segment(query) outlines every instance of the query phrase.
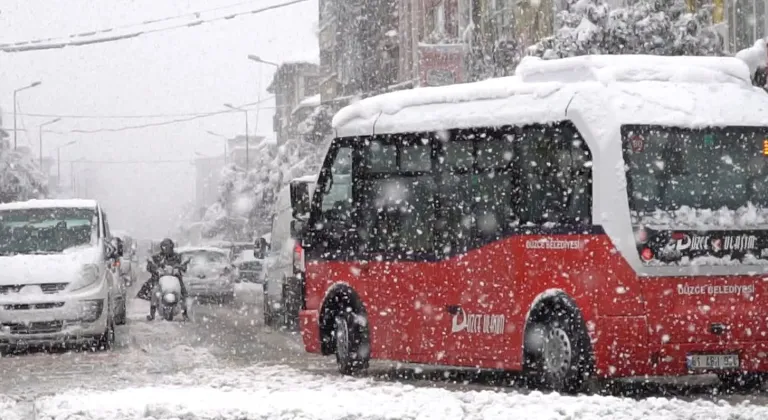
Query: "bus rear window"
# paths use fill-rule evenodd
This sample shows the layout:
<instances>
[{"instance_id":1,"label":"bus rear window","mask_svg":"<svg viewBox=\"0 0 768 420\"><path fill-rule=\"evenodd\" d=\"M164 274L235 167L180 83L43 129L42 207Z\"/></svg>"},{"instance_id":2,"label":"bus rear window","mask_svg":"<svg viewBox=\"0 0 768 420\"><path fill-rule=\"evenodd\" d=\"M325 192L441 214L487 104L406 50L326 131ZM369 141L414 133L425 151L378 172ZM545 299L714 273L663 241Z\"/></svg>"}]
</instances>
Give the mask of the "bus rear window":
<instances>
[{"instance_id":1,"label":"bus rear window","mask_svg":"<svg viewBox=\"0 0 768 420\"><path fill-rule=\"evenodd\" d=\"M665 225L669 224L686 225L697 224L732 225L738 223L733 218L753 208L759 211L768 207L768 129L751 127L733 127L696 130L656 126L623 126L622 131L624 154L627 174L630 209L635 219L646 219L646 223Z\"/></svg>"}]
</instances>

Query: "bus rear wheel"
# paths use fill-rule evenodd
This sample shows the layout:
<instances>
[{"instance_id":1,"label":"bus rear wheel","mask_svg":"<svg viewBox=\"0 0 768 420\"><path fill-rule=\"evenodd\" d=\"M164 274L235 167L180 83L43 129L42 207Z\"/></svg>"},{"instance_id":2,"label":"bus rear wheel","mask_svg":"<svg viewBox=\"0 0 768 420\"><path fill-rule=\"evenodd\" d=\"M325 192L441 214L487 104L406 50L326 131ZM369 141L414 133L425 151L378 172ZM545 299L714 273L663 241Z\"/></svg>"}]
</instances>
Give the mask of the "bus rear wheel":
<instances>
[{"instance_id":1,"label":"bus rear wheel","mask_svg":"<svg viewBox=\"0 0 768 420\"><path fill-rule=\"evenodd\" d=\"M369 362L370 352L370 348L367 337L364 331L366 323L363 316L351 313L336 315L334 322L334 340L337 363L340 373L347 375L351 375L367 369Z\"/></svg>"},{"instance_id":2,"label":"bus rear wheel","mask_svg":"<svg viewBox=\"0 0 768 420\"><path fill-rule=\"evenodd\" d=\"M565 393L575 393L590 389L593 381L590 377L591 371L588 336L580 326L579 319L558 305L557 309L548 314L536 327L537 331L526 338L526 344L527 372L534 385L549 390Z\"/></svg>"}]
</instances>

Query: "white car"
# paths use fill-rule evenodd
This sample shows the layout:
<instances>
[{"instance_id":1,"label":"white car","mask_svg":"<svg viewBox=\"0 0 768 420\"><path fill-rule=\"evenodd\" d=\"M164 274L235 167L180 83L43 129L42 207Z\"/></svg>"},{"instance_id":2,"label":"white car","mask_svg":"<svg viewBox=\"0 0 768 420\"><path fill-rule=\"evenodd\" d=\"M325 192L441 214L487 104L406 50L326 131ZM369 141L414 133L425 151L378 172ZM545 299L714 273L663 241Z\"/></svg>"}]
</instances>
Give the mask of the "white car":
<instances>
[{"instance_id":1,"label":"white car","mask_svg":"<svg viewBox=\"0 0 768 420\"><path fill-rule=\"evenodd\" d=\"M190 260L187 270L183 277L184 283L189 297L201 299L213 299L223 302L230 302L234 299L235 289L235 283L239 282L236 268L230 262L230 250L212 247L185 247L177 250L183 261Z\"/></svg>"},{"instance_id":2,"label":"white car","mask_svg":"<svg viewBox=\"0 0 768 420\"><path fill-rule=\"evenodd\" d=\"M33 200L0 205L0 279L0 347L62 344L67 343L92 344L101 349L111 349L115 339L115 323L124 318L125 296L121 290L115 261L120 257L116 242L111 239L107 216L95 200Z\"/></svg>"}]
</instances>

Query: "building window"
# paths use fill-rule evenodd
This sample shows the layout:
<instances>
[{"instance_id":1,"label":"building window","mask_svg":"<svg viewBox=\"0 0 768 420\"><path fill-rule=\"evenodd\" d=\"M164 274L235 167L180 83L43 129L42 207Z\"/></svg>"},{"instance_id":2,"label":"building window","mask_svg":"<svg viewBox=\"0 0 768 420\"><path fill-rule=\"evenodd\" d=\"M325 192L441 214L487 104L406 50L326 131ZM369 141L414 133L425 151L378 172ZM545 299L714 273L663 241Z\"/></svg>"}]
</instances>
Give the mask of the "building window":
<instances>
[{"instance_id":1,"label":"building window","mask_svg":"<svg viewBox=\"0 0 768 420\"><path fill-rule=\"evenodd\" d=\"M438 4L428 9L427 13L425 31L426 38L430 40L439 40L445 35L446 31L445 12L444 1L440 1Z\"/></svg>"},{"instance_id":2,"label":"building window","mask_svg":"<svg viewBox=\"0 0 768 420\"><path fill-rule=\"evenodd\" d=\"M473 0L458 0L458 32L456 35L456 37L464 41L468 41L469 36L469 32L468 30L472 24L472 14Z\"/></svg>"},{"instance_id":3,"label":"building window","mask_svg":"<svg viewBox=\"0 0 768 420\"><path fill-rule=\"evenodd\" d=\"M514 15L514 7L516 0L492 0L491 22L495 29L495 34L498 39L506 39L514 36L514 24L515 20Z\"/></svg>"},{"instance_id":4,"label":"building window","mask_svg":"<svg viewBox=\"0 0 768 420\"><path fill-rule=\"evenodd\" d=\"M766 5L764 0L736 0L728 3L728 11L730 50L735 51L752 46L756 40L764 36L766 29Z\"/></svg>"}]
</instances>

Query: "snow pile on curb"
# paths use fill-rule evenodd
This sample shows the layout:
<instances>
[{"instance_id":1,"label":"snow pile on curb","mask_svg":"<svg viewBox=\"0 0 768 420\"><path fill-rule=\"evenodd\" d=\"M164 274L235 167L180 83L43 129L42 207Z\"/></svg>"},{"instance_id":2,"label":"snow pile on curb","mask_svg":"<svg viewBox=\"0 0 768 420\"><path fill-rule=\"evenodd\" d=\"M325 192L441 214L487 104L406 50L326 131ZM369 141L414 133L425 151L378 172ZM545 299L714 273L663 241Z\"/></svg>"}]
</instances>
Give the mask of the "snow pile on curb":
<instances>
[{"instance_id":1,"label":"snow pile on curb","mask_svg":"<svg viewBox=\"0 0 768 420\"><path fill-rule=\"evenodd\" d=\"M0 396L0 419L5 420L22 420L21 411L19 404L15 400L2 396Z\"/></svg>"},{"instance_id":2,"label":"snow pile on curb","mask_svg":"<svg viewBox=\"0 0 768 420\"><path fill-rule=\"evenodd\" d=\"M566 420L607 418L612 420L653 419L709 420L722 419L768 419L768 408L746 404L733 405L703 401L687 402L675 399L653 398L642 400L597 396L572 397L555 394L481 391L461 392L435 388L422 388L396 383L383 383L365 379L354 379L304 373L285 367L253 367L245 370L229 371L202 370L167 378L163 383L156 386L97 392L76 390L38 400L35 405L37 420L65 420L192 419L220 420L233 419L278 419L327 420L350 419L373 420L416 419L425 420L464 419ZM0 413L3 419L12 418Z\"/></svg>"}]
</instances>

